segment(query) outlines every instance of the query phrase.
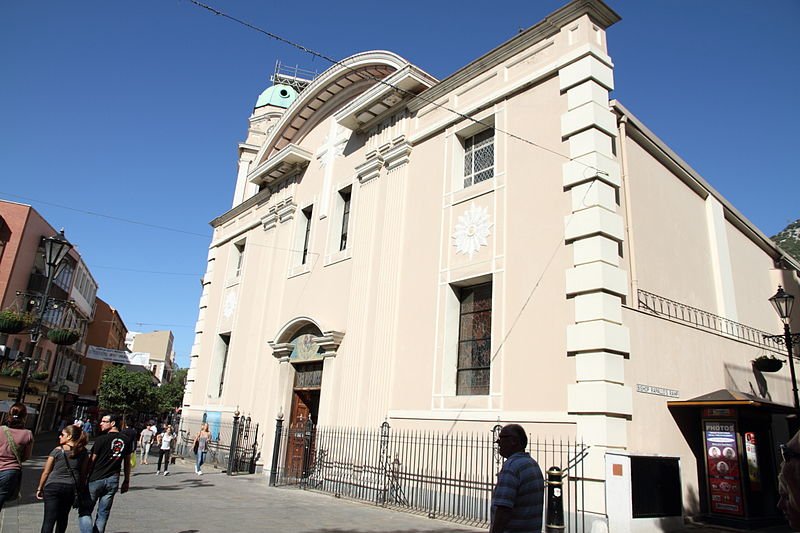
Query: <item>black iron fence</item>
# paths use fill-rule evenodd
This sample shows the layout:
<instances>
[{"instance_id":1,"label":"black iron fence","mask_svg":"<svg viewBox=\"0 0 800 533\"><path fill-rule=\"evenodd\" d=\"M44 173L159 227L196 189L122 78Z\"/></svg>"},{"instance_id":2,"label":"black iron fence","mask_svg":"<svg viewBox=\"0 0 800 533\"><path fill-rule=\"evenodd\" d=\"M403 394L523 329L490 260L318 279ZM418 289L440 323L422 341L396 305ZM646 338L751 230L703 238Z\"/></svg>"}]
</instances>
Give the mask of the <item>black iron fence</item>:
<instances>
[{"instance_id":1,"label":"black iron fence","mask_svg":"<svg viewBox=\"0 0 800 533\"><path fill-rule=\"evenodd\" d=\"M234 416L231 421L224 421L214 422L211 431L211 438L207 444L206 463L224 471L230 475L241 473L255 473L257 463L260 457L260 443L258 438L259 424L253 421L250 417ZM191 417L185 416L182 421L177 452L184 457L194 456L193 449L194 438L200 430L201 424L206 421L199 417Z\"/></svg>"},{"instance_id":2,"label":"black iron fence","mask_svg":"<svg viewBox=\"0 0 800 533\"><path fill-rule=\"evenodd\" d=\"M422 513L432 518L442 518L479 527L489 525L491 494L503 461L494 444L500 425L481 433L451 433L392 429L387 422L379 428L356 428L314 427L310 422L286 427L278 420L270 480L271 485L294 485L331 494ZM588 452L588 447L571 440L544 440L531 435L527 449L544 471L553 466L564 472L558 492L563 500L565 529L568 533L588 531L583 512L583 460Z\"/></svg>"}]
</instances>

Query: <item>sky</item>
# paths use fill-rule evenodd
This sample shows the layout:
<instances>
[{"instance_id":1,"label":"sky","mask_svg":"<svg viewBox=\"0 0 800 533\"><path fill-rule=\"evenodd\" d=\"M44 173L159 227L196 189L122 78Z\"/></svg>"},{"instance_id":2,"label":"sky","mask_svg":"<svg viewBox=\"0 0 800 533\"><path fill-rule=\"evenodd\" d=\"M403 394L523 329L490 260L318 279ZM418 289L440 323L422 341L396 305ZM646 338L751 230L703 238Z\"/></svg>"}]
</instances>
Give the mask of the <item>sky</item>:
<instances>
[{"instance_id":1,"label":"sky","mask_svg":"<svg viewBox=\"0 0 800 533\"><path fill-rule=\"evenodd\" d=\"M268 86L276 61L322 72L329 63L194 5L187 0L60 0L0 1L0 198L32 205L57 229L64 227L99 283L99 296L118 309L130 331L173 330L178 365L188 366L213 218L230 209L236 177L237 147L246 137L249 116L260 92ZM797 170L800 70L796 24L800 17L798 0L608 0L622 20L607 30L609 51L615 65L615 97L675 151L765 234L772 236L800 216L800 181ZM373 48L393 51L441 80L565 4L564 0L519 0L457 3L409 0L399 3L341 1L271 2L248 0L207 0L210 6L337 60Z\"/></svg>"}]
</instances>

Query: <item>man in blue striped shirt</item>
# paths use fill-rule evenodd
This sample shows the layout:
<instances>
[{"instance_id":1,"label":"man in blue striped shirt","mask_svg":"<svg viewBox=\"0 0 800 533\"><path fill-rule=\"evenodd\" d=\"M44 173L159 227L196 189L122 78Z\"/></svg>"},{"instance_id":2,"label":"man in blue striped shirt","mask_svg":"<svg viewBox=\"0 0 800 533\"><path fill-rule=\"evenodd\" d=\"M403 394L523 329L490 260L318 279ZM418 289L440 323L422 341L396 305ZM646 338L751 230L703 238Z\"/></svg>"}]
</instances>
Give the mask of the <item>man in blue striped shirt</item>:
<instances>
[{"instance_id":1,"label":"man in blue striped shirt","mask_svg":"<svg viewBox=\"0 0 800 533\"><path fill-rule=\"evenodd\" d=\"M524 430L519 424L508 424L501 429L497 441L500 455L506 458L498 477L497 483L492 496L492 517L489 533L541 533L542 524L544 489L543 475L538 464L525 450L528 440Z\"/></svg>"}]
</instances>

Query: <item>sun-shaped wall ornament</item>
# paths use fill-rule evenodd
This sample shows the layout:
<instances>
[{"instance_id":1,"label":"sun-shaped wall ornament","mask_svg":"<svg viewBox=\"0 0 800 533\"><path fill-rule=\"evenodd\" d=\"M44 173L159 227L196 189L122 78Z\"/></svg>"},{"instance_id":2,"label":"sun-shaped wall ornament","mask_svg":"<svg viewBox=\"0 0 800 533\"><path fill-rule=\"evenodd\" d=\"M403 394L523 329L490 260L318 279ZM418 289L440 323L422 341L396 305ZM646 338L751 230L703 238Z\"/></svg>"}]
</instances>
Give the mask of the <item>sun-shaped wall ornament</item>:
<instances>
[{"instance_id":1,"label":"sun-shaped wall ornament","mask_svg":"<svg viewBox=\"0 0 800 533\"><path fill-rule=\"evenodd\" d=\"M232 291L227 294L225 298L223 306L223 315L226 319L231 317L235 310L237 303L237 294Z\"/></svg>"},{"instance_id":2,"label":"sun-shaped wall ornament","mask_svg":"<svg viewBox=\"0 0 800 533\"><path fill-rule=\"evenodd\" d=\"M456 248L457 253L466 254L472 259L473 255L483 246L489 245L487 239L490 234L491 223L487 208L477 206L473 203L463 214L458 217L458 222L455 227L455 230L452 236L453 244Z\"/></svg>"}]
</instances>

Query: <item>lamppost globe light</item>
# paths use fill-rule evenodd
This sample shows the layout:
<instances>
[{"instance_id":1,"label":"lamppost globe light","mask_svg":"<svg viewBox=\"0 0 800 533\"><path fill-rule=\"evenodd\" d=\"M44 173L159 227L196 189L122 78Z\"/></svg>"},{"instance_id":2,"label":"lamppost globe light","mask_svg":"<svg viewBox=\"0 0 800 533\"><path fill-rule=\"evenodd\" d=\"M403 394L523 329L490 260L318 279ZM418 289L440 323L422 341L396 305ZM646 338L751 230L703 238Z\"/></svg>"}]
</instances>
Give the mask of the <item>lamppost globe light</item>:
<instances>
[{"instance_id":1,"label":"lamppost globe light","mask_svg":"<svg viewBox=\"0 0 800 533\"><path fill-rule=\"evenodd\" d=\"M44 252L45 272L46 276L55 275L57 269L73 246L66 238L63 227L58 234L44 239Z\"/></svg>"},{"instance_id":2,"label":"lamppost globe light","mask_svg":"<svg viewBox=\"0 0 800 533\"><path fill-rule=\"evenodd\" d=\"M791 316L794 300L794 296L784 291L783 287L779 285L776 294L769 299L770 302L783 322L787 325Z\"/></svg>"},{"instance_id":3,"label":"lamppost globe light","mask_svg":"<svg viewBox=\"0 0 800 533\"><path fill-rule=\"evenodd\" d=\"M764 337L778 343L782 343L786 347L789 364L793 398L795 408L800 415L800 395L798 391L794 362L794 345L800 341L799 334L791 332L790 323L790 319L794 300L794 296L784 291L783 287L779 285L777 292L769 300L784 324L784 331L782 335L769 335Z\"/></svg>"},{"instance_id":4,"label":"lamppost globe light","mask_svg":"<svg viewBox=\"0 0 800 533\"><path fill-rule=\"evenodd\" d=\"M48 307L51 286L65 258L74 246L65 238L63 227L58 234L44 239L44 268L46 279L44 291L38 299L39 310L35 321L30 329L31 342L29 346L30 353L25 355L23 368L17 393L16 402L23 403L25 398L27 384L31 366L34 358L35 350L42 333L42 326Z\"/></svg>"}]
</instances>

